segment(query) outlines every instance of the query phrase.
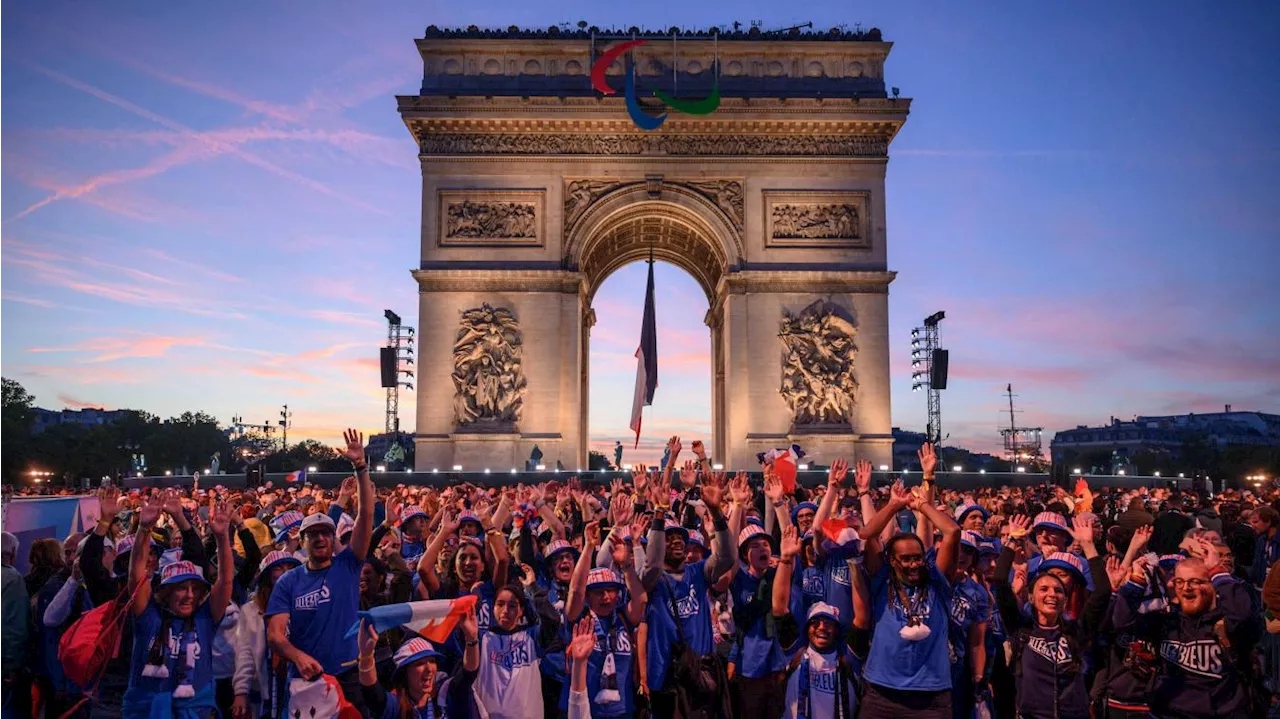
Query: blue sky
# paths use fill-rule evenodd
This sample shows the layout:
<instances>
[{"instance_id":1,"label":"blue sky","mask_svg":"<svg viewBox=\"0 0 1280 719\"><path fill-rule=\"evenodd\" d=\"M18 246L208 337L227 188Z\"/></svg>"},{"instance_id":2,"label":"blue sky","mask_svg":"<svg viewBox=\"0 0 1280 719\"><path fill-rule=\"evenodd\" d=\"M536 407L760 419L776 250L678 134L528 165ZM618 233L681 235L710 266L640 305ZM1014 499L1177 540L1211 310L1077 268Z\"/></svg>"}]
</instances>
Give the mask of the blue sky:
<instances>
[{"instance_id":1,"label":"blue sky","mask_svg":"<svg viewBox=\"0 0 1280 719\"><path fill-rule=\"evenodd\" d=\"M891 148L888 187L889 265L901 274L891 289L894 424L922 428L924 396L910 393L908 330L926 315L943 308L942 342L952 350L952 386L943 394L944 428L955 442L986 450L997 444L1004 384L1013 382L1025 422L1055 429L1140 414L1239 408L1280 411L1280 292L1274 279L1280 253L1280 104L1279 5L1264 2L984 3L809 3L801 15L771 4L654 2L634 5L495 3L297 3L13 2L4 4L1 203L2 371L34 391L42 407L131 406L169 416L189 408L265 421L286 401L294 411L295 435L334 441L347 423L375 431L383 422L375 359L387 306L416 323L414 281L421 200L415 149L395 110L393 95L414 93L421 70L412 40L427 26L547 26L559 22L689 27L761 20L766 29L796 24L877 26L894 45L886 80L914 100L911 118ZM702 292L681 270L659 266L662 386L648 423L656 432L704 436L709 430L709 365ZM644 267L634 264L611 276L595 299L600 322L592 342L592 436L602 444L625 435L633 372L629 360L638 338Z\"/></svg>"}]
</instances>

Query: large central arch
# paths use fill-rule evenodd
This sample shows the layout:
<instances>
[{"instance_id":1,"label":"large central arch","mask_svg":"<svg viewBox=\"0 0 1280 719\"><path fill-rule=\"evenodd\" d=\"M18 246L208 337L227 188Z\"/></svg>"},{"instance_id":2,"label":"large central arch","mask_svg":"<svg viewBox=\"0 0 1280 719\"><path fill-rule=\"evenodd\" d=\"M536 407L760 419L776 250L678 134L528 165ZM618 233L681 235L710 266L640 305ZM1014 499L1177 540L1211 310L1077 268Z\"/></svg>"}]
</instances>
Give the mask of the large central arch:
<instances>
[{"instance_id":1,"label":"large central arch","mask_svg":"<svg viewBox=\"0 0 1280 719\"><path fill-rule=\"evenodd\" d=\"M722 426L725 372L720 321L723 301L716 296L721 282L742 255L742 244L734 229L731 217L709 200L685 186L652 177L646 184L627 186L608 193L581 216L566 244L566 260L585 275L584 299L586 303L582 333L583 358L581 378L582 413L580 423L581 436L589 438L589 369L590 333L597 319L591 303L606 278L618 269L633 262L652 258L670 263L691 274L705 293L710 307L704 319L711 334L712 435L709 445L714 456L725 457Z\"/></svg>"},{"instance_id":2,"label":"large central arch","mask_svg":"<svg viewBox=\"0 0 1280 719\"><path fill-rule=\"evenodd\" d=\"M670 115L660 129L645 133L630 121L622 97L601 97L590 87L585 70L611 41L598 32L429 30L417 44L425 66L421 93L398 98L400 113L418 145L423 181L420 263L414 273L420 293L416 458L418 470L522 467L536 445L546 466L587 467L588 361L595 294L607 276L628 263L652 257L679 266L695 278L709 300L705 321L711 337L713 456L728 468L749 468L758 452L798 441L818 463L856 455L878 464L890 461L888 294L884 189L888 145L906 118L910 100L886 97L882 72L889 48L877 31L770 37L757 32L680 37L677 56L657 36L633 53L645 86L678 92L655 66L676 72L680 96L705 97L715 82L723 101L711 116Z\"/></svg>"}]
</instances>

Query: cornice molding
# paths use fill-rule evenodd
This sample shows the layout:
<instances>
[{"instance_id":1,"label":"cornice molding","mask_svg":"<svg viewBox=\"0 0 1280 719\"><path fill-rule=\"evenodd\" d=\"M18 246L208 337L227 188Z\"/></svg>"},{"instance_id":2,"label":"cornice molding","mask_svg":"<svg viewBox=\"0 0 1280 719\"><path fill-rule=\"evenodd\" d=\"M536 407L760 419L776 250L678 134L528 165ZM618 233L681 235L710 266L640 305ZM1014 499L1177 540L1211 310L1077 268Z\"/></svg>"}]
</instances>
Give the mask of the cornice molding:
<instances>
[{"instance_id":1,"label":"cornice molding","mask_svg":"<svg viewBox=\"0 0 1280 719\"><path fill-rule=\"evenodd\" d=\"M896 271L784 270L743 270L729 273L722 277L716 289L718 302L731 295L758 294L798 293L811 295L853 293L887 294L889 285L896 277Z\"/></svg>"},{"instance_id":2,"label":"cornice molding","mask_svg":"<svg viewBox=\"0 0 1280 719\"><path fill-rule=\"evenodd\" d=\"M585 275L580 272L561 270L473 269L418 269L411 273L418 283L420 293L445 292L527 292L576 294L585 293Z\"/></svg>"}]
</instances>

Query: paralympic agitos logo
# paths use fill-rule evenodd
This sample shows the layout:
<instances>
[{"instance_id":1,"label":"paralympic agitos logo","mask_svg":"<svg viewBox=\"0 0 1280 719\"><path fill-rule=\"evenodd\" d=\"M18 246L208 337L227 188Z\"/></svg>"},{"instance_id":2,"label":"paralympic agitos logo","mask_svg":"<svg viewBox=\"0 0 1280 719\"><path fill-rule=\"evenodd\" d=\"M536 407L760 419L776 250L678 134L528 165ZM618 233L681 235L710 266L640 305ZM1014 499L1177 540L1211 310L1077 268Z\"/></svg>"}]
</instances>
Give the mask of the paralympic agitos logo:
<instances>
[{"instance_id":1,"label":"paralympic agitos logo","mask_svg":"<svg viewBox=\"0 0 1280 719\"><path fill-rule=\"evenodd\" d=\"M625 74L624 96L628 113L636 126L647 131L655 130L664 123L668 115L665 111L658 115L652 115L646 112L640 104L637 93L634 62L628 62ZM711 92L707 97L695 100L682 100L657 89L652 90L652 95L660 100L667 108L690 115L705 115L714 112L720 104L720 94L718 84L718 76L713 67L713 84ZM632 40L618 43L608 48L594 63L591 70L591 83L594 89L605 95L616 95L616 90L607 84L605 74L610 65L617 59L634 48L648 44L649 40Z\"/></svg>"}]
</instances>

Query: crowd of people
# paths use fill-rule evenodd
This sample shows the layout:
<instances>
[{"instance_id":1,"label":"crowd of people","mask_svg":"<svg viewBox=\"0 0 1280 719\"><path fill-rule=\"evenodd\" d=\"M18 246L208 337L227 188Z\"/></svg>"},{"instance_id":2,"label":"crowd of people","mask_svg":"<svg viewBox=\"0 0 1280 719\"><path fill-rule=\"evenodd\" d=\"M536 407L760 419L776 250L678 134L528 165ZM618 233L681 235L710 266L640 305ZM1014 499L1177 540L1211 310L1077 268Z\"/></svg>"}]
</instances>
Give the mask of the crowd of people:
<instances>
[{"instance_id":1,"label":"crowd of people","mask_svg":"<svg viewBox=\"0 0 1280 719\"><path fill-rule=\"evenodd\" d=\"M536 486L374 487L359 433L350 431L342 451L355 470L336 492L304 484L251 489L98 490L100 517L89 532L22 546L7 532L3 542L3 663L5 716L168 718L297 719L320 716L391 718L696 717L903 719L910 717L1259 717L1270 713L1280 659L1280 519L1275 489L1204 494L1169 489L937 488L934 450L922 448L920 484L874 487L870 463L833 461L824 486L797 487L782 469L764 465L763 484L715 471L699 442L688 460L680 438L671 438L664 468L637 467L626 482L550 481ZM119 647L90 687L69 677L63 654L89 612L110 604L124 620ZM369 616L420 616L426 605L441 618L448 633L434 642L406 622L376 625ZM30 558L25 578L12 569L18 551Z\"/></svg>"}]
</instances>

